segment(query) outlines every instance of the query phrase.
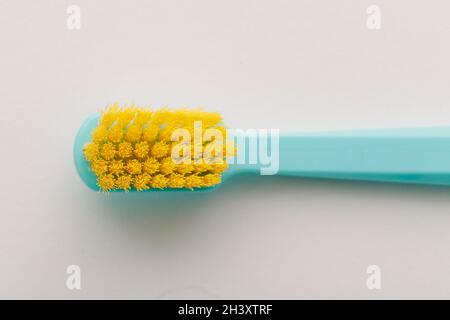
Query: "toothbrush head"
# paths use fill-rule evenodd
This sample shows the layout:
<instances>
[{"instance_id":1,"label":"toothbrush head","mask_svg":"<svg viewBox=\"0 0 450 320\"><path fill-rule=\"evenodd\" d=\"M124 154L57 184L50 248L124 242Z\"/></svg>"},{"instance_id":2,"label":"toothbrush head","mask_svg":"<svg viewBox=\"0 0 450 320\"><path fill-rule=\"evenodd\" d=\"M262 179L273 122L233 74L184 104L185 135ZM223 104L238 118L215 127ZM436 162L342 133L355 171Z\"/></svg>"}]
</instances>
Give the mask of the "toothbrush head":
<instances>
[{"instance_id":1,"label":"toothbrush head","mask_svg":"<svg viewBox=\"0 0 450 320\"><path fill-rule=\"evenodd\" d=\"M142 191L163 189L178 190L193 190L210 188L221 183L222 174L228 167L226 160L235 150L227 141L227 131L220 114L196 109L168 109L152 110L148 108L131 106L120 107L114 104L87 120L80 129L77 136L74 149L75 163L79 174L86 184L93 189L106 192L113 191Z\"/></svg>"}]
</instances>

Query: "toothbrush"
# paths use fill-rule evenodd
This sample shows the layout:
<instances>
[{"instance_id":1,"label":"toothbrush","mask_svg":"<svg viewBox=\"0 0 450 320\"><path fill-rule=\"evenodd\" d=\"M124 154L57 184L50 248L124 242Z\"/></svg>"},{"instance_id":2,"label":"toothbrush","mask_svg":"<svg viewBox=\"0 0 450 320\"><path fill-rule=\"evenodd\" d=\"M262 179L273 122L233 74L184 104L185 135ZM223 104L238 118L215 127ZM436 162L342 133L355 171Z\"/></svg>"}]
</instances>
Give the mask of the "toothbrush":
<instances>
[{"instance_id":1,"label":"toothbrush","mask_svg":"<svg viewBox=\"0 0 450 320\"><path fill-rule=\"evenodd\" d=\"M241 139L232 153L226 150L212 161L199 157L211 149L214 140L207 140L189 147L191 151L197 149L198 153L187 154L190 162L173 163L171 155L176 142L172 138L175 129L181 129L195 136L195 122L203 123L203 129L214 129L226 136L227 132L220 114L198 110L178 110L164 109L155 111L139 107L121 107L114 105L87 119L79 129L74 146L74 159L77 171L83 182L94 191L119 191L194 190L198 191L215 189L234 175L243 173L262 174L265 165L254 163L234 163L229 159L235 159L241 152L250 153L250 138ZM275 174L284 176L422 184L439 185L450 185L450 127L363 130L316 133L281 133L277 139L276 150L270 150L279 157Z\"/></svg>"}]
</instances>

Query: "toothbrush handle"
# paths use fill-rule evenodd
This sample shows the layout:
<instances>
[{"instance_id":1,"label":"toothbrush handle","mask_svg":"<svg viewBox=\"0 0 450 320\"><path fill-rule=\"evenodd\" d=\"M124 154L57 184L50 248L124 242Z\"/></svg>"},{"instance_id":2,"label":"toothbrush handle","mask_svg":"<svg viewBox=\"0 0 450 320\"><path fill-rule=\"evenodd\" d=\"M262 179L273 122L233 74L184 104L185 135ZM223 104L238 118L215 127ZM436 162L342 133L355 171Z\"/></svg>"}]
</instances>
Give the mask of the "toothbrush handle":
<instances>
[{"instance_id":1,"label":"toothbrush handle","mask_svg":"<svg viewBox=\"0 0 450 320\"><path fill-rule=\"evenodd\" d=\"M341 133L299 135L301 134L281 135L279 142L279 168L278 175L341 179L412 183L425 184L450 185L450 127L403 129L347 132Z\"/></svg>"}]
</instances>

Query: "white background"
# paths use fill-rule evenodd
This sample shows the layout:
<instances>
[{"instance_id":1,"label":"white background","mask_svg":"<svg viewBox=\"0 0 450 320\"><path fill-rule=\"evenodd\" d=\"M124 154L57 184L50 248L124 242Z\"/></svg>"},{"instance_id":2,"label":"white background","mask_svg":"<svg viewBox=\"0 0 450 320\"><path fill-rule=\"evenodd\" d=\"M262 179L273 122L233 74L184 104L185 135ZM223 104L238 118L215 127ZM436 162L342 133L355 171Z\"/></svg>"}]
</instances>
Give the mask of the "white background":
<instances>
[{"instance_id":1,"label":"white background","mask_svg":"<svg viewBox=\"0 0 450 320\"><path fill-rule=\"evenodd\" d=\"M266 177L233 180L210 194L117 194L106 196L87 189L77 176L71 157L76 130L86 117L112 102L175 107L198 107L221 112L230 126L305 131L358 128L404 127L448 124L450 119L450 3L446 1L276 0L116 1L32 1L0 0L0 131L1 135L0 224L0 298L446 298L450 298L450 188ZM82 269L82 290L73 292L66 288L66 268L73 263ZM369 291L366 286L366 268L373 263L382 269L382 290ZM81 30L66 29L67 7L72 4L81 6ZM368 30L366 8L373 3L381 7L381 30Z\"/></svg>"}]
</instances>

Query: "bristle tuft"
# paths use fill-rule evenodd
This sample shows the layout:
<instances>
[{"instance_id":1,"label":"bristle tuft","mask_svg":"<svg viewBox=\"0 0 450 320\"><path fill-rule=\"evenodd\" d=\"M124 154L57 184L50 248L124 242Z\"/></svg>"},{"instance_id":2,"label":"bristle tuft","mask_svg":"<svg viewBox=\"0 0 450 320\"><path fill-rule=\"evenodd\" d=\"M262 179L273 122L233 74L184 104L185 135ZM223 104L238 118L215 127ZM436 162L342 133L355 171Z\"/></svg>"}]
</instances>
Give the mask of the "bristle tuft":
<instances>
[{"instance_id":1,"label":"bristle tuft","mask_svg":"<svg viewBox=\"0 0 450 320\"><path fill-rule=\"evenodd\" d=\"M203 152L208 143L191 141L192 146L179 152L175 162L171 151L178 142L171 139L175 129L185 129L193 139L195 130L194 123L200 121L203 130L210 128L219 130L224 136L226 142L226 129L222 122L221 114L197 110L181 109L177 110L169 109L152 110L135 106L123 107L113 104L100 113L99 125L91 132L91 141L84 146L83 153L97 179L97 183L101 191L123 190L128 191L132 189L142 191L152 188L164 189L169 188L184 188L193 189L213 186L221 182L221 175L227 168L226 157L236 152L226 153L227 147L223 147L223 156L220 148L213 162L206 159L201 159Z\"/></svg>"}]
</instances>

